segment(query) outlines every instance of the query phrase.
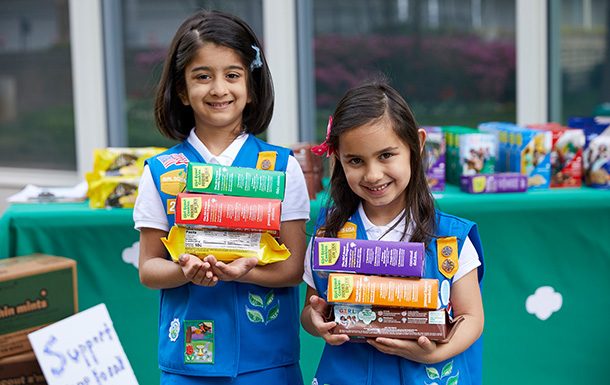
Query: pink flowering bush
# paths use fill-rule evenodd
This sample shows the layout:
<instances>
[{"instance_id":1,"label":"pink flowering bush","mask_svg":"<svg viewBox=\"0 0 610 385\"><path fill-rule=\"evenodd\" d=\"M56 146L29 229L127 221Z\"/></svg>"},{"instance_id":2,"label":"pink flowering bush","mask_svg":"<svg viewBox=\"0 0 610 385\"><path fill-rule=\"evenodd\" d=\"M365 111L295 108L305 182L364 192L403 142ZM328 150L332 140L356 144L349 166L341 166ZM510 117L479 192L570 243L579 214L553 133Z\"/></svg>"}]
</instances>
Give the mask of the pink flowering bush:
<instances>
[{"instance_id":1,"label":"pink flowering bush","mask_svg":"<svg viewBox=\"0 0 610 385\"><path fill-rule=\"evenodd\" d=\"M475 36L429 36L418 38L411 36L388 36L378 35L356 36L325 35L315 38L315 69L317 102L318 108L332 108L347 89L356 85L378 73L384 73L393 85L408 99L415 99L421 102L434 102L457 101L463 102L492 101L498 102L515 101L515 46L513 42L485 41Z\"/></svg>"}]
</instances>

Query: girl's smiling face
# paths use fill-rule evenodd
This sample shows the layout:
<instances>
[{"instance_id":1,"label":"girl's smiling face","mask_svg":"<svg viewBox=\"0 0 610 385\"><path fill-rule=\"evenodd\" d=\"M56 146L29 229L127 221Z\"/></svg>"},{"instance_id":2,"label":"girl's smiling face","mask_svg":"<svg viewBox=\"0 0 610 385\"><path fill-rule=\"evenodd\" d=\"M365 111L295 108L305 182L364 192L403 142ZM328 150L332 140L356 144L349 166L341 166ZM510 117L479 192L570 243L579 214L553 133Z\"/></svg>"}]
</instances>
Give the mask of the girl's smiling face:
<instances>
[{"instance_id":1,"label":"girl's smiling face","mask_svg":"<svg viewBox=\"0 0 610 385\"><path fill-rule=\"evenodd\" d=\"M233 133L242 131L242 116L245 105L251 101L248 91L248 71L241 58L233 49L212 43L205 43L198 51L193 60L187 65L184 73L186 88L180 96L184 105L192 106L198 131L204 131L209 129L222 130Z\"/></svg>"},{"instance_id":2,"label":"girl's smiling face","mask_svg":"<svg viewBox=\"0 0 610 385\"><path fill-rule=\"evenodd\" d=\"M342 134L339 141L338 158L343 168L348 183L353 192L363 200L363 207L368 218L376 225L385 225L397 216L406 206L406 189L409 183L411 176L410 160L411 150L396 134L388 117L385 115L378 119L352 129Z\"/></svg>"}]
</instances>

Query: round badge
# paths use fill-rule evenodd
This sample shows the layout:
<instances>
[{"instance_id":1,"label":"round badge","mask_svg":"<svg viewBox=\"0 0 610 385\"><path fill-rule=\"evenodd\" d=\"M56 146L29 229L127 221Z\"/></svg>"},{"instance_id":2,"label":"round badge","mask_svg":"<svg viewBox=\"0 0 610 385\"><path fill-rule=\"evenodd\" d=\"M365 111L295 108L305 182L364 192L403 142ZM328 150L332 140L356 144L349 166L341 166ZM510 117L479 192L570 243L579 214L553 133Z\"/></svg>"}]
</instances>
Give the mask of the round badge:
<instances>
[{"instance_id":1,"label":"round badge","mask_svg":"<svg viewBox=\"0 0 610 385\"><path fill-rule=\"evenodd\" d=\"M455 266L454 262L448 259L442 262L442 269L447 273L451 273L455 267Z\"/></svg>"},{"instance_id":2,"label":"round badge","mask_svg":"<svg viewBox=\"0 0 610 385\"><path fill-rule=\"evenodd\" d=\"M261 169L266 170L270 169L271 163L270 161L266 159L267 160L263 160L261 164Z\"/></svg>"},{"instance_id":3,"label":"round badge","mask_svg":"<svg viewBox=\"0 0 610 385\"><path fill-rule=\"evenodd\" d=\"M451 246L444 246L441 251L441 252L444 257L448 257L451 256L452 252L453 251Z\"/></svg>"}]
</instances>

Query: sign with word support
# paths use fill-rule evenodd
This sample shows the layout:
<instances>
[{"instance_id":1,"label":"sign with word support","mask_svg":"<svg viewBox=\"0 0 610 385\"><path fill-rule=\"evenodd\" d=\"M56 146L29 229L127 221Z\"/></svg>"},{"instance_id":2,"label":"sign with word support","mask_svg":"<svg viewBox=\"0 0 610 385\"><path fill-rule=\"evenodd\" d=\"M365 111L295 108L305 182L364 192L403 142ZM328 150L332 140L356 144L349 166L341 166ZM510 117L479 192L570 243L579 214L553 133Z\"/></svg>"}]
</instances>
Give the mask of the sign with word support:
<instances>
[{"instance_id":1,"label":"sign with word support","mask_svg":"<svg viewBox=\"0 0 610 385\"><path fill-rule=\"evenodd\" d=\"M49 385L139 385L113 326L108 310L103 303L93 307L45 327L29 334L29 339L46 380Z\"/></svg>"}]
</instances>

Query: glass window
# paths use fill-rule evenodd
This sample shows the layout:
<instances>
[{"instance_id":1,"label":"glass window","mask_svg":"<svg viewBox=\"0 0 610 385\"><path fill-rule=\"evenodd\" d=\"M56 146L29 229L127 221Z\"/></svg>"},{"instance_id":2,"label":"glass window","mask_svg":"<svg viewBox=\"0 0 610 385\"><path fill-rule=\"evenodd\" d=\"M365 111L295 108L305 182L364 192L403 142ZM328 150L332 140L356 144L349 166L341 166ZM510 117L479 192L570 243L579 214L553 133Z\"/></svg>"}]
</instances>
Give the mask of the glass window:
<instances>
[{"instance_id":1,"label":"glass window","mask_svg":"<svg viewBox=\"0 0 610 385\"><path fill-rule=\"evenodd\" d=\"M171 146L173 142L163 137L155 127L153 109L155 88L161 73L164 59L171 40L182 21L193 12L201 8L221 10L235 14L245 20L254 30L259 38L263 40L262 8L261 1L232 0L216 1L185 1L171 2L164 0L132 0L123 2L124 66L126 89L126 106L129 146L145 146L154 145Z\"/></svg>"},{"instance_id":2,"label":"glass window","mask_svg":"<svg viewBox=\"0 0 610 385\"><path fill-rule=\"evenodd\" d=\"M315 85L317 116L317 141L322 140L325 134L326 120L345 91L378 73L383 73L410 104L420 125L462 125L473 126L485 120L515 121L516 111L515 70L516 66L515 25L515 4L513 0L376 0L314 0Z\"/></svg>"},{"instance_id":3,"label":"glass window","mask_svg":"<svg viewBox=\"0 0 610 385\"><path fill-rule=\"evenodd\" d=\"M75 130L74 125L68 0L49 1L45 0L0 0L0 167L8 167L65 170L76 170Z\"/></svg>"},{"instance_id":4,"label":"glass window","mask_svg":"<svg viewBox=\"0 0 610 385\"><path fill-rule=\"evenodd\" d=\"M610 22L610 0L562 0L560 12L560 29L559 54L561 65L561 117L563 123L571 116L610 115L610 30L608 26Z\"/></svg>"}]
</instances>

